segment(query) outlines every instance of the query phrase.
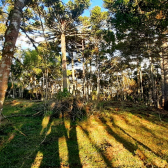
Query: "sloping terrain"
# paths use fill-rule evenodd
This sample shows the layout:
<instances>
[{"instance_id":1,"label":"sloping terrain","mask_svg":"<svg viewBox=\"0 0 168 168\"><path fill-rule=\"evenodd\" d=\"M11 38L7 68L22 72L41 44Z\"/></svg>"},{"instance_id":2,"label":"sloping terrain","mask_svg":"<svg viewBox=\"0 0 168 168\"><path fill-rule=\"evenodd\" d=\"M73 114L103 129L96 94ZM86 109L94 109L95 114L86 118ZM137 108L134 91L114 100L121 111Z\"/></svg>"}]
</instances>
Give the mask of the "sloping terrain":
<instances>
[{"instance_id":1,"label":"sloping terrain","mask_svg":"<svg viewBox=\"0 0 168 168\"><path fill-rule=\"evenodd\" d=\"M89 168L93 167L98 168L114 167L118 168L129 167L135 168L148 167L168 167L168 128L167 115L165 111L139 105L128 102L103 102L101 103L84 117L83 120L75 122L70 120L68 117L62 118L55 118L50 115L38 115L43 109L42 102L34 102L28 101L17 100L13 101L5 102L4 113L5 116L12 116L11 118L5 119L0 127L0 168L17 168L21 167L26 168L34 168L43 167L47 168L51 167L55 168L64 167L68 167L72 168L77 167Z\"/></svg>"}]
</instances>

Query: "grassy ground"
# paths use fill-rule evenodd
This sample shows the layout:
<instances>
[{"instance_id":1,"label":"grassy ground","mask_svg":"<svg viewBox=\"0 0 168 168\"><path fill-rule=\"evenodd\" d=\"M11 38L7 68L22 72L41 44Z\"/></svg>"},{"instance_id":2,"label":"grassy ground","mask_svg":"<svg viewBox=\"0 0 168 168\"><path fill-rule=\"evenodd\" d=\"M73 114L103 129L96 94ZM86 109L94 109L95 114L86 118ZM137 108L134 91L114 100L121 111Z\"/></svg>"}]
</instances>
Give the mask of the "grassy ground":
<instances>
[{"instance_id":1,"label":"grassy ground","mask_svg":"<svg viewBox=\"0 0 168 168\"><path fill-rule=\"evenodd\" d=\"M6 101L4 109L4 115L9 116L13 115L13 117L8 120L4 120L0 128L0 168L52 168L69 168L103 168L112 167L121 168L126 167L130 168L155 167L159 167L164 168L168 167L168 122L163 116L164 113L158 113L158 110L151 108L126 102L108 102L99 104L99 109L93 111L92 115L88 115L83 121L71 122L68 118L64 119L56 119L49 116L51 115L41 116L37 115L31 116L23 116L19 114L27 115L37 113L44 109L41 102L35 102L16 100L18 101ZM19 117L15 117L15 115L20 115Z\"/></svg>"}]
</instances>

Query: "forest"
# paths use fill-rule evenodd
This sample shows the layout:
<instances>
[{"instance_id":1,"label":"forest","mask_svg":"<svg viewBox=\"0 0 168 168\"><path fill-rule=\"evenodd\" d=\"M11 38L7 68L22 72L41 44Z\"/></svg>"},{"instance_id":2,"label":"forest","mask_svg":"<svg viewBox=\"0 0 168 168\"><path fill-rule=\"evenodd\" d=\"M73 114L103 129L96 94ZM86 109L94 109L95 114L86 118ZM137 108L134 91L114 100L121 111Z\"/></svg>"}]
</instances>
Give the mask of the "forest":
<instances>
[{"instance_id":1,"label":"forest","mask_svg":"<svg viewBox=\"0 0 168 168\"><path fill-rule=\"evenodd\" d=\"M135 167L168 168L168 162L168 4L167 0L103 0L103 6L95 6L91 8L92 0L41 0L0 0L0 7L0 134L0 168L12 168L16 167L29 168L51 168L76 167L80 168ZM85 16L85 11L90 11L89 15Z\"/></svg>"}]
</instances>

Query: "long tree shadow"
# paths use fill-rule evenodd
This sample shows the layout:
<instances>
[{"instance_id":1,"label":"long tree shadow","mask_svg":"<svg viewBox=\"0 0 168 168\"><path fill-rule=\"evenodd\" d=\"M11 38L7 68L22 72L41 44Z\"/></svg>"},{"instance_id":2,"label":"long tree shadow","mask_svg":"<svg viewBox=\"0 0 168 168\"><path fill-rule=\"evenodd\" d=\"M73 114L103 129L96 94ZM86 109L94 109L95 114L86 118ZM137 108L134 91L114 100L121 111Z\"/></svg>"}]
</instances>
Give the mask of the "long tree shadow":
<instances>
[{"instance_id":1,"label":"long tree shadow","mask_svg":"<svg viewBox=\"0 0 168 168\"><path fill-rule=\"evenodd\" d=\"M64 133L66 140L68 152L68 156L69 168L75 168L73 167L82 168L82 166L79 154L79 149L77 137L77 133L76 126L77 128L76 118L77 120L76 116L78 109L75 107L77 107L76 103L77 103L75 98L73 101L73 106L70 116L70 122L69 135L68 137L66 126L65 124L64 113L62 114L63 118L62 118L64 125L63 124L64 128Z\"/></svg>"},{"instance_id":2,"label":"long tree shadow","mask_svg":"<svg viewBox=\"0 0 168 168\"><path fill-rule=\"evenodd\" d=\"M67 132L66 128L63 130L65 130L64 134L65 132L66 142L67 140L68 155L69 167L72 168L76 167L78 168L82 168L82 166L79 154L79 150L77 138L77 133L76 129L77 125L75 121L70 120L70 126L69 137L67 136ZM65 123L64 126L65 127Z\"/></svg>"},{"instance_id":3,"label":"long tree shadow","mask_svg":"<svg viewBox=\"0 0 168 168\"><path fill-rule=\"evenodd\" d=\"M110 121L113 123L113 126L118 129L127 136L134 140L136 145L132 144L134 143L129 142L124 138L115 133L112 129L107 123L107 120L105 118L101 117L100 120L106 125L107 131L107 132L115 138L118 142L122 143L124 147L128 150L134 155L136 150L138 149L137 143L138 144L140 145L149 151L153 153L157 156L160 157L157 153L150 149L148 146L144 145L144 144L133 137L120 127L117 125L115 123L112 117Z\"/></svg>"},{"instance_id":4,"label":"long tree shadow","mask_svg":"<svg viewBox=\"0 0 168 168\"><path fill-rule=\"evenodd\" d=\"M62 167L62 162L60 154L60 148L62 144L60 145L61 141L58 140L65 139L68 151L64 151L68 154L68 162L65 163L71 168L82 168L82 164L80 159L78 142L77 135L77 123L72 116L70 120L70 128L67 128L66 122L67 122L62 113L62 121L61 122L60 115L58 119L50 117L48 121L47 119L47 123L43 125L43 120L41 116L30 117L26 117L22 116L15 119L14 122L19 123L17 126L18 130L14 130L13 126L9 126L8 128L13 130L8 130L7 133L10 132L15 134L11 134L11 140L0 152L0 163L4 168L13 167L11 166L28 168L32 167L52 167L57 168ZM25 109L25 111L21 111L27 113L34 111L31 109ZM53 122L58 121L56 124ZM45 117L48 118L48 116ZM74 111L75 113L75 108ZM41 126L42 123L42 128Z\"/></svg>"},{"instance_id":5,"label":"long tree shadow","mask_svg":"<svg viewBox=\"0 0 168 168\"><path fill-rule=\"evenodd\" d=\"M64 136L64 125L60 124L53 124L53 120L61 120L57 119L50 118L47 123L40 122L45 119L40 116L26 117L21 115L16 118L11 118L12 124L8 125L5 129L0 129L0 131L4 134L2 138L4 137L8 138L6 143L2 144L4 147L0 149L0 167L6 168L13 167L22 167L27 168L34 167L38 168L39 167L57 167L57 168L61 167L60 163L59 148L59 138ZM21 105L15 108L18 110L18 114L34 114L34 106L30 107L24 109L20 107ZM36 111L36 105L35 108ZM45 117L48 118L48 116ZM42 128L41 126L42 123ZM1 141L0 143L1 146ZM0 139L1 140L1 136Z\"/></svg>"},{"instance_id":6,"label":"long tree shadow","mask_svg":"<svg viewBox=\"0 0 168 168\"><path fill-rule=\"evenodd\" d=\"M52 119L50 122L48 128L51 127L51 131L50 135L48 135L46 140L44 141L40 150L43 154L43 160L40 167L56 167L58 168L62 166L60 164L61 160L59 154L60 147L59 144L59 138L65 138L68 151L63 151L68 153L68 160L69 168L82 168L81 160L80 160L78 143L77 138L77 129L76 131L77 124L74 117L70 117L70 124L69 128L70 129L66 128L66 120L64 116L65 115L64 110L65 110L64 108L62 112L58 114L60 116L57 116L61 122L60 123L60 124L56 126L52 126ZM75 113L74 109L71 110ZM62 117L62 122L61 120Z\"/></svg>"},{"instance_id":7,"label":"long tree shadow","mask_svg":"<svg viewBox=\"0 0 168 168\"><path fill-rule=\"evenodd\" d=\"M153 119L148 119L147 117L145 118L144 119L150 122L150 126L151 124L153 125L154 123L154 126L158 126L159 128L160 129L150 128L151 129L147 128L148 127L144 124L143 123L142 121L141 124L139 127L143 129L145 131L150 133L150 134L157 139L161 139L163 140L162 138L167 135L166 129L167 131L168 125L167 127L162 124L166 124L164 123L157 123L153 122ZM128 122L126 123L132 127L135 127L135 124L131 122ZM132 113L133 115L139 118L143 118L139 115L137 115ZM135 119L134 118L135 123L136 121L138 122L140 122ZM165 139L164 141L168 142L168 140ZM110 120L113 122L113 119Z\"/></svg>"},{"instance_id":8,"label":"long tree shadow","mask_svg":"<svg viewBox=\"0 0 168 168\"><path fill-rule=\"evenodd\" d=\"M40 146L39 150L43 155L43 159L41 163L40 168L47 167L55 167L59 168L61 167L60 163L59 148L59 138L65 135L64 134L62 131L63 130L63 126L59 124L60 125L54 126L52 126L52 124L53 120L52 119L48 125L48 129L49 127L51 130L51 132Z\"/></svg>"},{"instance_id":9,"label":"long tree shadow","mask_svg":"<svg viewBox=\"0 0 168 168\"><path fill-rule=\"evenodd\" d=\"M27 167L31 167L31 160L33 160L36 155L36 150L35 152L36 146L40 143L39 138L39 136L38 136L41 129L41 117L38 116L34 117L26 117L19 114L32 114L33 112L34 105L27 107L23 107L23 106L20 102L20 104L13 106L5 107L4 114L8 116L10 116L12 111L13 114L17 109L17 113L15 118L15 116L10 118L8 122L10 123L5 125L5 128L1 127L0 130L3 135L0 135L0 167L6 168L13 167L22 167L20 166ZM11 110L13 107L13 111ZM1 142L1 138L2 136L2 140Z\"/></svg>"},{"instance_id":10,"label":"long tree shadow","mask_svg":"<svg viewBox=\"0 0 168 168\"><path fill-rule=\"evenodd\" d=\"M113 126L119 129L125 134L134 140L135 142L143 147L149 151L153 153L157 156L160 157L159 155L147 146L138 140L133 137L129 134L123 129L117 125L115 123L112 117L111 120L112 124L113 122ZM107 126L109 127L108 124ZM149 132L150 132L150 131L149 130Z\"/></svg>"},{"instance_id":11,"label":"long tree shadow","mask_svg":"<svg viewBox=\"0 0 168 168\"><path fill-rule=\"evenodd\" d=\"M105 124L106 125L106 129L108 133L109 134L113 136L118 142L122 143L124 147L134 155L135 153L134 152L137 148L137 146L127 141L127 140L115 133L107 123L106 119L103 117L98 118L102 121L101 122Z\"/></svg>"},{"instance_id":12,"label":"long tree shadow","mask_svg":"<svg viewBox=\"0 0 168 168\"><path fill-rule=\"evenodd\" d=\"M112 168L113 168L112 163L111 163L109 159L108 161L108 159L98 145L95 144L92 140L89 135L89 132L80 125L80 126L82 130L90 141L91 143L96 149L103 159L105 163L107 166L107 167Z\"/></svg>"}]
</instances>

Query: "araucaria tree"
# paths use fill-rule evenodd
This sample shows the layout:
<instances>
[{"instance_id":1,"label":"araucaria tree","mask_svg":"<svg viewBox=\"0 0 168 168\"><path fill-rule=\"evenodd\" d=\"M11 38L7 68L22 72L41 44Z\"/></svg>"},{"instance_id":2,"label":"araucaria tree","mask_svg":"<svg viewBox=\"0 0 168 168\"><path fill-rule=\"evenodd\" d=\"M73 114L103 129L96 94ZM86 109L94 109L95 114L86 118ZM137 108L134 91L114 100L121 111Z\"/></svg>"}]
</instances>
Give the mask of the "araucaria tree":
<instances>
[{"instance_id":1,"label":"araucaria tree","mask_svg":"<svg viewBox=\"0 0 168 168\"><path fill-rule=\"evenodd\" d=\"M74 2L70 1L66 2L68 3L64 5L62 1L52 1L46 0L46 6L48 6L46 15L45 17L46 21L46 25L50 28L51 32L49 33L51 38L59 39L61 44L62 60L63 83L63 89L67 88L67 72L66 53L66 36L73 36L78 33L77 32L76 26L77 26L79 17L83 12L84 10L88 8L90 4L90 0L75 0Z\"/></svg>"}]
</instances>

